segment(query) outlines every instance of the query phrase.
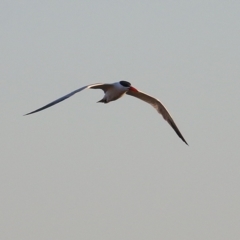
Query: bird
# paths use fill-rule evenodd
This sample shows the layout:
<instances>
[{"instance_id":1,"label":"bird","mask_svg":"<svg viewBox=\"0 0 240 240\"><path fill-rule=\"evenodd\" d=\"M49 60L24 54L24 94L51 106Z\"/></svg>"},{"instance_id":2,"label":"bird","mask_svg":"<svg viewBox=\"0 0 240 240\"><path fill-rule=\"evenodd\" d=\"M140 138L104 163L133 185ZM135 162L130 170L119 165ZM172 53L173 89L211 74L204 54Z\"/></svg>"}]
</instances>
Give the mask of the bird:
<instances>
[{"instance_id":1,"label":"bird","mask_svg":"<svg viewBox=\"0 0 240 240\"><path fill-rule=\"evenodd\" d=\"M116 100L120 98L124 95L127 94L127 95L135 97L149 104L156 109L158 113L162 115L163 119L167 121L170 126L171 126L178 136L184 143L188 145L187 141L184 138L174 121L167 109L164 106L159 100L139 90L132 86L130 82L122 80L122 81L111 83L104 83L106 84L100 83L90 84L73 91L68 94L61 97L44 106L26 114L24 116L32 114L41 111L61 102L72 96L77 93L80 92L85 89L100 89L104 91L104 97L96 103L103 103L107 104L108 103Z\"/></svg>"}]
</instances>

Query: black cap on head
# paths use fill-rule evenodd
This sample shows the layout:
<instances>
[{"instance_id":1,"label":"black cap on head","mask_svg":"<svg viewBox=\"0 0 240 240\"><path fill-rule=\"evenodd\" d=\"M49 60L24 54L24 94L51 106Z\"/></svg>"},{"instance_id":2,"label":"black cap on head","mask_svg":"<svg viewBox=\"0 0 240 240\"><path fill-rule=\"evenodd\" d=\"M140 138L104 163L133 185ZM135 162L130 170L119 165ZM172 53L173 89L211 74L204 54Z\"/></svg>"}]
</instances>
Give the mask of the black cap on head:
<instances>
[{"instance_id":1,"label":"black cap on head","mask_svg":"<svg viewBox=\"0 0 240 240\"><path fill-rule=\"evenodd\" d=\"M130 87L131 85L132 84L126 81L120 81L119 83L124 87Z\"/></svg>"}]
</instances>

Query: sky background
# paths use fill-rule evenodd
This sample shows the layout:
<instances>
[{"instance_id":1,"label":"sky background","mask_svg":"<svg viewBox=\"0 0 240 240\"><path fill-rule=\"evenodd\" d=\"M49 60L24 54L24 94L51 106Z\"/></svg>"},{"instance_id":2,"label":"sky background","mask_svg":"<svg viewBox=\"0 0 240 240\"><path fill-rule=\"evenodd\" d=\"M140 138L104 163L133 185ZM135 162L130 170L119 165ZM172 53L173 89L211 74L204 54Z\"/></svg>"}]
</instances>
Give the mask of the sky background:
<instances>
[{"instance_id":1,"label":"sky background","mask_svg":"<svg viewBox=\"0 0 240 240\"><path fill-rule=\"evenodd\" d=\"M182 1L112 1L108 0L92 1L4 1L0 1L0 30L1 42L0 49L1 101L0 150L0 239L11 240L66 240L82 239L97 240L141 240L145 239L188 240L240 240L240 115L239 111L240 95L240 2L210 0ZM129 81L135 87L161 100L170 112L190 147L182 142L171 128L154 109L143 102L129 96L108 104L95 104L104 95L101 90L86 90L63 102L42 112L23 117L25 113L32 111L82 86L95 82L112 83L120 80Z\"/></svg>"}]
</instances>

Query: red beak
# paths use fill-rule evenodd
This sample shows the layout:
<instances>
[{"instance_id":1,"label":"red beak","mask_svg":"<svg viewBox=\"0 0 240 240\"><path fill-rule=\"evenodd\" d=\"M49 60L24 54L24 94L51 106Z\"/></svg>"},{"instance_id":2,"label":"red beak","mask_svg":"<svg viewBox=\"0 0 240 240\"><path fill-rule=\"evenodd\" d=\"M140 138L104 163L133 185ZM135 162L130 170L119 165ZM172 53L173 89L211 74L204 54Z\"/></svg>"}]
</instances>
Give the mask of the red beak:
<instances>
[{"instance_id":1,"label":"red beak","mask_svg":"<svg viewBox=\"0 0 240 240\"><path fill-rule=\"evenodd\" d=\"M139 91L135 88L131 86L129 89L130 91L134 91L137 92Z\"/></svg>"}]
</instances>

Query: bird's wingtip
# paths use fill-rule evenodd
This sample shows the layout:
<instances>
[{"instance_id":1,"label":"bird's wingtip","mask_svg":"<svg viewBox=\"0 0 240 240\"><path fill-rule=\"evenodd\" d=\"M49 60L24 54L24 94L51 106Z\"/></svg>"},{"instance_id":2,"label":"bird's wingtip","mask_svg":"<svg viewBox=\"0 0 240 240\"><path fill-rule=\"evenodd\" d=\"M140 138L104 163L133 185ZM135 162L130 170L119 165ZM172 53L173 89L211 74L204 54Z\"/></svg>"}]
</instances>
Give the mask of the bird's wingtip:
<instances>
[{"instance_id":1,"label":"bird's wingtip","mask_svg":"<svg viewBox=\"0 0 240 240\"><path fill-rule=\"evenodd\" d=\"M188 146L189 146L189 145L185 139L184 140L183 136L180 137L184 143Z\"/></svg>"},{"instance_id":2,"label":"bird's wingtip","mask_svg":"<svg viewBox=\"0 0 240 240\"><path fill-rule=\"evenodd\" d=\"M24 116L30 115L36 112L34 111L32 112L30 112L23 115Z\"/></svg>"}]
</instances>

